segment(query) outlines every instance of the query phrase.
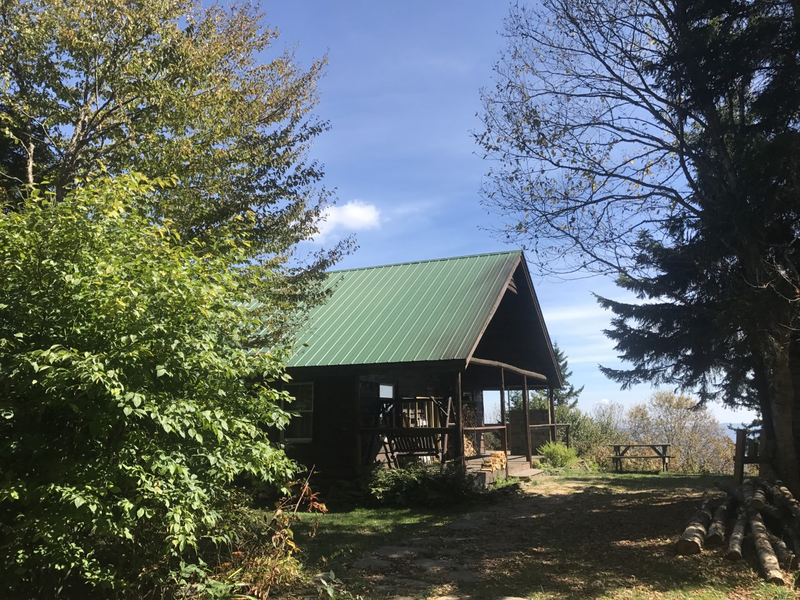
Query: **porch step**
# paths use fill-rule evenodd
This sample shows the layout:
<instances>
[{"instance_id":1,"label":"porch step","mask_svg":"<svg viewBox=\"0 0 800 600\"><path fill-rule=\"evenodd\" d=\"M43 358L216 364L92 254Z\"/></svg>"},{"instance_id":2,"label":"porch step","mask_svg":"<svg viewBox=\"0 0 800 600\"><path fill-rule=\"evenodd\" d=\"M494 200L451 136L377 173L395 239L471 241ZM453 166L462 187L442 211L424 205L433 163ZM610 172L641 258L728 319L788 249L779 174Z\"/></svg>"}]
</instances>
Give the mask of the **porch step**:
<instances>
[{"instance_id":1,"label":"porch step","mask_svg":"<svg viewBox=\"0 0 800 600\"><path fill-rule=\"evenodd\" d=\"M508 459L508 470L509 476L519 476L518 473L524 471L531 470L532 466L527 460L525 456L510 456ZM542 457L536 456L532 456L532 463L540 459Z\"/></svg>"},{"instance_id":2,"label":"porch step","mask_svg":"<svg viewBox=\"0 0 800 600\"><path fill-rule=\"evenodd\" d=\"M505 477L505 470L492 472L488 471L478 471L473 473L475 476L475 486L479 488L487 488L497 479L501 477ZM519 479L528 480L544 472L542 469L529 468L520 469L509 473L509 477L514 477Z\"/></svg>"},{"instance_id":3,"label":"porch step","mask_svg":"<svg viewBox=\"0 0 800 600\"><path fill-rule=\"evenodd\" d=\"M542 469L532 468L528 468L512 473L514 474L509 475L515 477L522 479L529 479L536 476L541 474L544 472Z\"/></svg>"},{"instance_id":4,"label":"porch step","mask_svg":"<svg viewBox=\"0 0 800 600\"><path fill-rule=\"evenodd\" d=\"M523 479L528 479L543 473L543 469L532 468L525 456L512 455L507 458L508 476ZM476 476L475 485L484 488L489 487L492 482L498 478L506 476L506 469L502 469L495 471L484 471L481 467L484 461L482 459L471 459L467 461L467 470ZM542 457L534 456L533 458L534 462Z\"/></svg>"}]
</instances>

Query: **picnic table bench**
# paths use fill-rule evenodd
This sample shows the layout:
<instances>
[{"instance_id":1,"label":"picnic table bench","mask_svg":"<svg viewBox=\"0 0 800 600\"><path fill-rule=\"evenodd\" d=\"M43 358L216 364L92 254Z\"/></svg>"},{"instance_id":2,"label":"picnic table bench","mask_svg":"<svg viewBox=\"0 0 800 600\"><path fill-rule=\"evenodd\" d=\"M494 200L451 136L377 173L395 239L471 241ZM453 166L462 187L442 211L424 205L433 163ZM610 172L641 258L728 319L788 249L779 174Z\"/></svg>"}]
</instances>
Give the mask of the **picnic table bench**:
<instances>
[{"instance_id":1,"label":"picnic table bench","mask_svg":"<svg viewBox=\"0 0 800 600\"><path fill-rule=\"evenodd\" d=\"M668 455L670 444L612 444L613 454L611 457L615 470L621 472L622 470L622 460L627 459L641 460L644 459L657 459L661 460L662 466L662 470L669 471L669 461L672 456ZM627 454L630 450L636 448L646 448L651 450L653 454Z\"/></svg>"}]
</instances>

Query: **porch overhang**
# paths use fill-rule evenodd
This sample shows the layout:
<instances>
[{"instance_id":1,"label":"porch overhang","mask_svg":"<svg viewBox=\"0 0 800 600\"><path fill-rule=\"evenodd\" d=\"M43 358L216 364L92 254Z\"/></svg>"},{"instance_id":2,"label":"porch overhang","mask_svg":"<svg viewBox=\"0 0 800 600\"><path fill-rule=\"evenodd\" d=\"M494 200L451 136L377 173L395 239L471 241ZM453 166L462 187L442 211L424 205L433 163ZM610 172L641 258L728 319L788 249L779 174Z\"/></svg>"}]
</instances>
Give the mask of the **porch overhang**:
<instances>
[{"instance_id":1,"label":"porch overhang","mask_svg":"<svg viewBox=\"0 0 800 600\"><path fill-rule=\"evenodd\" d=\"M525 376L543 383L549 383L548 379L545 375L532 371L520 368L509 364L494 360L472 357L468 362L468 366L471 364L502 369L513 373L519 375Z\"/></svg>"}]
</instances>

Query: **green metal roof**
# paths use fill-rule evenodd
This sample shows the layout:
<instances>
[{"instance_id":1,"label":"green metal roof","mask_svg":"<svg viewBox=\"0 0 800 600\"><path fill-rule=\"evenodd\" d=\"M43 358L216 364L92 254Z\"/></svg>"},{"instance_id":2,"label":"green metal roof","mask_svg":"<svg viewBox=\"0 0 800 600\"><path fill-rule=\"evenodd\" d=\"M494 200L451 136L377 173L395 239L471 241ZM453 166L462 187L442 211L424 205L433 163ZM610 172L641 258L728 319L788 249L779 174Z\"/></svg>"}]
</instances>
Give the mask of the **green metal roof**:
<instances>
[{"instance_id":1,"label":"green metal roof","mask_svg":"<svg viewBox=\"0 0 800 600\"><path fill-rule=\"evenodd\" d=\"M307 328L298 339L298 351L289 362L288 367L302 367L458 360L466 360L472 351L522 256L520 251L506 252L331 272L325 286L334 292L327 302L311 311Z\"/></svg>"}]
</instances>

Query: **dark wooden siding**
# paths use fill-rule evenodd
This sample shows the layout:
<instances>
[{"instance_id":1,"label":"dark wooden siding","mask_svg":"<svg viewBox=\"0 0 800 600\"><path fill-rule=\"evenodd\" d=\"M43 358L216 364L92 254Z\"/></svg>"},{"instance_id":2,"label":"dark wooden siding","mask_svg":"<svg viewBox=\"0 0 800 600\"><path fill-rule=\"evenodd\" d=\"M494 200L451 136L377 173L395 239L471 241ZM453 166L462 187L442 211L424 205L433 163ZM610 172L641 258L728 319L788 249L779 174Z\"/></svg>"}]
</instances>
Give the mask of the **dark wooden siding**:
<instances>
[{"instance_id":1,"label":"dark wooden siding","mask_svg":"<svg viewBox=\"0 0 800 600\"><path fill-rule=\"evenodd\" d=\"M308 467L314 466L318 479L332 480L353 478L356 473L356 432L356 419L355 410L357 378L352 375L319 377L313 380L314 392L313 438L310 443L289 444L287 450L290 456ZM306 380L294 379L299 382Z\"/></svg>"}]
</instances>

